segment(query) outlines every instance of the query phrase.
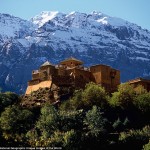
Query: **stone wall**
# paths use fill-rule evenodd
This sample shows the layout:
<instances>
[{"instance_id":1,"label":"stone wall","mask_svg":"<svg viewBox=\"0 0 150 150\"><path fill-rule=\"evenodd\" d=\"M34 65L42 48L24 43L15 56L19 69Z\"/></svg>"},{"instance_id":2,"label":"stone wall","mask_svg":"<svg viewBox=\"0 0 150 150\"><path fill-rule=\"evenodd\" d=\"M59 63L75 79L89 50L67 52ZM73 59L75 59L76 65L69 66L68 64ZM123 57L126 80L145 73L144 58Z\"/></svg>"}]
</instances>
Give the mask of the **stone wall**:
<instances>
[{"instance_id":1,"label":"stone wall","mask_svg":"<svg viewBox=\"0 0 150 150\"><path fill-rule=\"evenodd\" d=\"M52 81L43 81L39 83L34 85L28 85L27 89L25 94L30 94L34 91L36 91L40 88L47 88L45 87L50 88L51 87Z\"/></svg>"}]
</instances>

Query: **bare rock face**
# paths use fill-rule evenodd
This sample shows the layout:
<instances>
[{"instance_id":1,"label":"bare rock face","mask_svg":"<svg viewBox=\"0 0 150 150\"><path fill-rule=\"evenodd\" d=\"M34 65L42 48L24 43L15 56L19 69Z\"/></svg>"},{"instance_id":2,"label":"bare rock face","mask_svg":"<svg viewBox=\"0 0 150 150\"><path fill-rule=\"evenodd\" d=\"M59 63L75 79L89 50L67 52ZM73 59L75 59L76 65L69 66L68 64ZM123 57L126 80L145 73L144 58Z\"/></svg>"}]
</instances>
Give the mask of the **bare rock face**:
<instances>
[{"instance_id":1,"label":"bare rock face","mask_svg":"<svg viewBox=\"0 0 150 150\"><path fill-rule=\"evenodd\" d=\"M29 21L28 21L6 14L0 14L0 27L1 25L0 34L0 87L5 91L13 91L19 93L24 93L27 86L27 81L31 79L31 71L39 68L42 63L48 60L54 64L58 64L62 60L71 56L75 57L85 62L85 66L89 66L97 64L104 64L109 65L121 71L121 81L124 82L130 79L142 76L150 76L150 31L143 29L137 25L129 22L122 19L111 17L99 12L93 12L89 14L76 12L73 12L69 14L65 14L57 12L43 12Z\"/></svg>"},{"instance_id":2,"label":"bare rock face","mask_svg":"<svg viewBox=\"0 0 150 150\"><path fill-rule=\"evenodd\" d=\"M24 95L22 98L21 106L22 105L24 107L31 107L29 108L36 107L40 107L44 105L46 103L52 104L53 105L57 105L62 101L67 99L71 96L72 96L74 89L74 87L59 87L54 84L53 84L51 88L40 88L39 90L35 91L28 95Z\"/></svg>"},{"instance_id":3,"label":"bare rock face","mask_svg":"<svg viewBox=\"0 0 150 150\"><path fill-rule=\"evenodd\" d=\"M28 95L25 95L22 99L21 105L24 107L30 107L41 106L47 102L51 103L55 102L54 95L53 97L53 92L48 88L44 88L42 89L43 88L39 89L39 90L32 93Z\"/></svg>"}]
</instances>

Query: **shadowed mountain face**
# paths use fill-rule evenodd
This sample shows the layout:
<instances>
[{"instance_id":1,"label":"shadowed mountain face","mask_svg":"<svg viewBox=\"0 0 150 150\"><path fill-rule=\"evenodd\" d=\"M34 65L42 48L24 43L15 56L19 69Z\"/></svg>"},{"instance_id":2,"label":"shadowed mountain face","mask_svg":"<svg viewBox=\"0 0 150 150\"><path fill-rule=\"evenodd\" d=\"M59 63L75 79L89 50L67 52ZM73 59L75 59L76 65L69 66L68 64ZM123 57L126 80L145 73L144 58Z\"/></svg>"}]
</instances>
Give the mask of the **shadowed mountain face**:
<instances>
[{"instance_id":1,"label":"shadowed mountain face","mask_svg":"<svg viewBox=\"0 0 150 150\"><path fill-rule=\"evenodd\" d=\"M150 73L150 32L136 25L121 19L108 16L99 12L93 12L89 14L74 12L67 14L56 12L42 12L40 15L36 16L29 21L24 20L7 14L0 14L0 82L0 86L4 90L10 90L19 93L24 93L27 85L27 81L31 79L31 72L39 67L44 62L48 59L51 63L56 64L60 61L71 56L75 57L83 61L86 66L97 64L104 64L109 65L117 69L121 70L121 81L123 82L141 76L148 76Z\"/></svg>"}]
</instances>

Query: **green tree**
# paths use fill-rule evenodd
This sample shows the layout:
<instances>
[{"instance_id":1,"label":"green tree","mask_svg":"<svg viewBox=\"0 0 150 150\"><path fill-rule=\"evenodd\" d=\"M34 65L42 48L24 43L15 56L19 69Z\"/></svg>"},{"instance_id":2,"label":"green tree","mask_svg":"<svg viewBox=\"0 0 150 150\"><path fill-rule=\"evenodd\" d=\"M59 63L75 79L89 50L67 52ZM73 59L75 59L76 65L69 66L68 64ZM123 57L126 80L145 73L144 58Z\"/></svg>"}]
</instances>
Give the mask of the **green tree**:
<instances>
[{"instance_id":1,"label":"green tree","mask_svg":"<svg viewBox=\"0 0 150 150\"><path fill-rule=\"evenodd\" d=\"M84 104L82 100L82 90L76 90L73 95L73 97L66 101L61 104L60 109L63 110L79 110L83 108L84 106Z\"/></svg>"},{"instance_id":2,"label":"green tree","mask_svg":"<svg viewBox=\"0 0 150 150\"><path fill-rule=\"evenodd\" d=\"M76 130L71 129L73 130L70 130L66 132L65 133L63 137L63 146L66 150L70 150L70 149L74 150L78 150L79 146L78 144L79 142L79 138L76 132L74 131Z\"/></svg>"},{"instance_id":3,"label":"green tree","mask_svg":"<svg viewBox=\"0 0 150 150\"><path fill-rule=\"evenodd\" d=\"M134 104L138 109L144 113L150 113L150 91L149 93L145 93L137 96L134 100Z\"/></svg>"},{"instance_id":4,"label":"green tree","mask_svg":"<svg viewBox=\"0 0 150 150\"><path fill-rule=\"evenodd\" d=\"M77 111L60 111L59 114L60 121L59 122L59 126L60 130L64 131L68 131L72 129L77 130L82 130L83 124L84 113L83 110L79 110Z\"/></svg>"},{"instance_id":5,"label":"green tree","mask_svg":"<svg viewBox=\"0 0 150 150\"><path fill-rule=\"evenodd\" d=\"M88 149L97 149L98 146L99 148L100 149L104 149L104 147L107 147L108 143L108 133L107 128L109 123L107 119L102 115L104 115L100 107L94 106L93 105L92 109L87 112L84 121L84 125L85 125L84 129L84 133L82 133L82 148L85 149L88 147Z\"/></svg>"},{"instance_id":6,"label":"green tree","mask_svg":"<svg viewBox=\"0 0 150 150\"><path fill-rule=\"evenodd\" d=\"M102 108L103 109L105 109L108 105L108 97L107 93L106 93L104 88L94 83L88 83L85 88L86 89L82 90L75 91L73 97L69 100L63 103L60 108L63 110L74 110L87 109L91 109L93 105L96 105Z\"/></svg>"},{"instance_id":7,"label":"green tree","mask_svg":"<svg viewBox=\"0 0 150 150\"><path fill-rule=\"evenodd\" d=\"M119 117L113 124L113 128L117 131L119 131L123 130L123 124L120 119Z\"/></svg>"},{"instance_id":8,"label":"green tree","mask_svg":"<svg viewBox=\"0 0 150 150\"><path fill-rule=\"evenodd\" d=\"M96 105L102 108L103 109L107 106L107 102L108 96L106 93L104 88L94 83L88 83L85 88L85 89L82 94L82 99L85 107L90 108L92 108L93 105Z\"/></svg>"},{"instance_id":9,"label":"green tree","mask_svg":"<svg viewBox=\"0 0 150 150\"><path fill-rule=\"evenodd\" d=\"M27 140L28 138L28 143L32 146L48 146L53 147L51 146L63 147L66 149L75 149L76 146L78 146L78 142L79 138L78 133L77 135L76 130L79 134L81 132L78 132L82 130L83 117L82 112L83 114L82 110L74 111L59 111L57 110L52 106L48 104L47 104L41 108L41 114L38 120L35 125L35 127L26 134Z\"/></svg>"},{"instance_id":10,"label":"green tree","mask_svg":"<svg viewBox=\"0 0 150 150\"><path fill-rule=\"evenodd\" d=\"M89 110L86 114L86 118L85 116L84 122L88 129L89 130L88 133L94 135L92 136L96 136L96 137L100 135L101 134L107 133L106 132L106 128L105 128L108 122L108 120L107 119L103 117L103 113L101 111L100 107L94 106L93 106L91 110Z\"/></svg>"},{"instance_id":11,"label":"green tree","mask_svg":"<svg viewBox=\"0 0 150 150\"><path fill-rule=\"evenodd\" d=\"M32 124L33 116L32 112L26 109L22 109L18 106L14 105L5 108L4 112L1 113L0 120L0 127L3 133L4 138L7 140L11 139L15 140L19 140L21 141L23 137L22 136L30 129Z\"/></svg>"},{"instance_id":12,"label":"green tree","mask_svg":"<svg viewBox=\"0 0 150 150\"><path fill-rule=\"evenodd\" d=\"M147 93L147 91L142 85L138 85L138 86L134 88L134 90L137 96L138 95L139 95Z\"/></svg>"},{"instance_id":13,"label":"green tree","mask_svg":"<svg viewBox=\"0 0 150 150\"><path fill-rule=\"evenodd\" d=\"M150 141L149 139L149 143L148 143L143 146L143 150L150 150Z\"/></svg>"},{"instance_id":14,"label":"green tree","mask_svg":"<svg viewBox=\"0 0 150 150\"><path fill-rule=\"evenodd\" d=\"M0 109L2 112L4 108L15 103L19 101L19 96L17 94L10 92L6 92L4 93L0 93Z\"/></svg>"},{"instance_id":15,"label":"green tree","mask_svg":"<svg viewBox=\"0 0 150 150\"><path fill-rule=\"evenodd\" d=\"M32 128L34 129L29 130L26 134L27 141L29 145L33 147L37 146L37 141L40 141L40 135L39 135L37 130L35 129L37 128Z\"/></svg>"},{"instance_id":16,"label":"green tree","mask_svg":"<svg viewBox=\"0 0 150 150\"><path fill-rule=\"evenodd\" d=\"M129 83L123 83L125 84L120 84L118 88L118 92L113 93L111 98L110 101L110 105L114 106L115 107L121 107L123 109L129 108L133 106L133 101L136 95L136 94L132 85L127 84Z\"/></svg>"},{"instance_id":17,"label":"green tree","mask_svg":"<svg viewBox=\"0 0 150 150\"><path fill-rule=\"evenodd\" d=\"M130 122L128 118L126 117L123 123L124 127L127 128L129 127Z\"/></svg>"},{"instance_id":18,"label":"green tree","mask_svg":"<svg viewBox=\"0 0 150 150\"><path fill-rule=\"evenodd\" d=\"M150 126L146 126L141 130L130 130L127 132L121 132L119 137L119 141L120 143L124 148L125 149L135 149L139 150L137 149L141 150L144 144L148 143L150 136Z\"/></svg>"},{"instance_id":19,"label":"green tree","mask_svg":"<svg viewBox=\"0 0 150 150\"><path fill-rule=\"evenodd\" d=\"M78 149L79 146L77 142L78 140L76 132L73 129L65 132L62 132L58 130L54 131L52 135L51 133L51 136L45 139L41 136L41 137L36 133L38 132L33 131L33 130L27 133L27 136L29 140L30 145L34 147L59 147L63 148L67 150L74 149L72 150ZM32 137L33 135L34 137L34 138Z\"/></svg>"},{"instance_id":20,"label":"green tree","mask_svg":"<svg viewBox=\"0 0 150 150\"><path fill-rule=\"evenodd\" d=\"M38 128L40 130L43 137L43 138L47 138L50 137L51 134L58 128L58 124L59 116L58 112L54 107L49 104L46 104L45 106L41 108L41 114L39 119L36 123L36 128Z\"/></svg>"}]
</instances>

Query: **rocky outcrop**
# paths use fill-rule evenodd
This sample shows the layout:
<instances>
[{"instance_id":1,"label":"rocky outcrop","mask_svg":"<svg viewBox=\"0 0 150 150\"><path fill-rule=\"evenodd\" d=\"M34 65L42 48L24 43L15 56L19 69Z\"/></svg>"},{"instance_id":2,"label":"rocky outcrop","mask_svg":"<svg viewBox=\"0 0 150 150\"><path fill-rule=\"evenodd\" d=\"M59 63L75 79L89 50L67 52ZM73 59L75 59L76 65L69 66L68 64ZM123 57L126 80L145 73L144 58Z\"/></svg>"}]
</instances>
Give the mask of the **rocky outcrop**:
<instances>
[{"instance_id":1,"label":"rocky outcrop","mask_svg":"<svg viewBox=\"0 0 150 150\"><path fill-rule=\"evenodd\" d=\"M74 87L68 87L70 88L66 87L62 86L63 87L59 87L54 84L52 84L51 88L41 88L36 91L32 92L31 94L25 95L22 97L22 100L21 105L24 107L40 107L44 105L45 103L49 103L53 105L57 105L62 101L67 99L71 96L72 96L74 89Z\"/></svg>"}]
</instances>

